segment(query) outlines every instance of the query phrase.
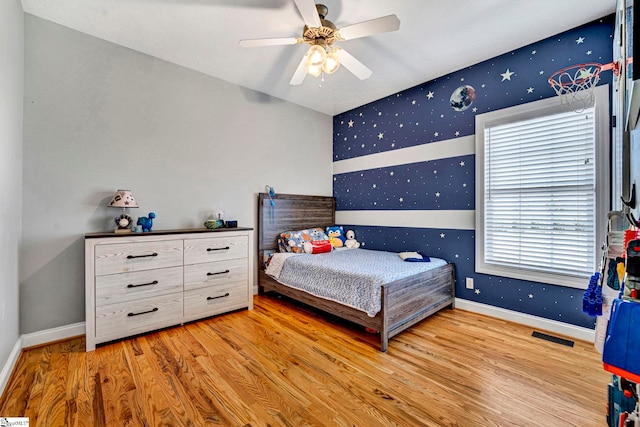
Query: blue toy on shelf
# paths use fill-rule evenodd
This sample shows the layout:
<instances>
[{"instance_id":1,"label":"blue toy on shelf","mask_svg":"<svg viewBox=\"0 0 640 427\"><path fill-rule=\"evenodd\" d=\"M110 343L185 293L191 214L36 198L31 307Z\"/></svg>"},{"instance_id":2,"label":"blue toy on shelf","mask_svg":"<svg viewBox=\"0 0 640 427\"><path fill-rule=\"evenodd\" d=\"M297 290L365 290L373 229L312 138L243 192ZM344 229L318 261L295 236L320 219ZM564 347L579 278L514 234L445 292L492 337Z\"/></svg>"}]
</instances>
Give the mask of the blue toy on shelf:
<instances>
[{"instance_id":1,"label":"blue toy on shelf","mask_svg":"<svg viewBox=\"0 0 640 427\"><path fill-rule=\"evenodd\" d=\"M154 212L150 212L147 217L139 217L137 221L137 225L141 225L142 227L142 231L145 232L150 232L152 228L153 224L153 220L156 216Z\"/></svg>"},{"instance_id":2,"label":"blue toy on shelf","mask_svg":"<svg viewBox=\"0 0 640 427\"><path fill-rule=\"evenodd\" d=\"M583 312L591 316L598 316L602 315L602 306L603 302L602 289L599 283L600 277L600 273L595 273L591 278L588 287L585 291L583 295Z\"/></svg>"},{"instance_id":3,"label":"blue toy on shelf","mask_svg":"<svg viewBox=\"0 0 640 427\"><path fill-rule=\"evenodd\" d=\"M603 361L604 369L612 373L620 376L636 383L640 382L640 342L637 338L637 328L640 323L640 303L619 299L615 299L612 304L611 317L609 323L603 351Z\"/></svg>"}]
</instances>

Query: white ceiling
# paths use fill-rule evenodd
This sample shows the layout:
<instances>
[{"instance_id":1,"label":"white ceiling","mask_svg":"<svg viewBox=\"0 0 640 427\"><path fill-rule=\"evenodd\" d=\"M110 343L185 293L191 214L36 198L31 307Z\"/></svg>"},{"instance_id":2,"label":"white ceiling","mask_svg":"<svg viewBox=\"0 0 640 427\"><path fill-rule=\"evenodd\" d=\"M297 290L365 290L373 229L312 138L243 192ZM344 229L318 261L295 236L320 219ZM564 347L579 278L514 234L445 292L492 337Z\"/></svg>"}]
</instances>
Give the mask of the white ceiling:
<instances>
[{"instance_id":1,"label":"white ceiling","mask_svg":"<svg viewBox=\"0 0 640 427\"><path fill-rule=\"evenodd\" d=\"M242 48L237 45L240 39L301 36L304 23L293 0L21 0L25 12L164 60L331 115L335 115L408 88L605 16L614 12L616 0L317 0L329 7L328 19L339 28L389 14L396 14L401 22L399 31L337 43L373 71L371 78L362 81L343 68L323 79L307 76L300 86L289 86L289 81L308 46L300 45Z\"/></svg>"}]
</instances>

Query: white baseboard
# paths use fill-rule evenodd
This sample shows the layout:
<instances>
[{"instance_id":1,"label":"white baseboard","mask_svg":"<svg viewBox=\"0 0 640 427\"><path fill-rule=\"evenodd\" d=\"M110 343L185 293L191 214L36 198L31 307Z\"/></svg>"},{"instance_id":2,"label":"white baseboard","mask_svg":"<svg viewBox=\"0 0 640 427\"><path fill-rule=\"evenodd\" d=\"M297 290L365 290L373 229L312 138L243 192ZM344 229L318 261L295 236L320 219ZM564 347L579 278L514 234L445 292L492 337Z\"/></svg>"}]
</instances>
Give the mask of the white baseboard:
<instances>
[{"instance_id":1,"label":"white baseboard","mask_svg":"<svg viewBox=\"0 0 640 427\"><path fill-rule=\"evenodd\" d=\"M22 339L23 338L19 337L14 346L11 352L7 361L0 372L0 395L1 397L12 373L14 368L22 349Z\"/></svg>"},{"instance_id":2,"label":"white baseboard","mask_svg":"<svg viewBox=\"0 0 640 427\"><path fill-rule=\"evenodd\" d=\"M22 335L22 348L27 348L65 339L77 336L84 335L86 331L85 326L85 322L79 322L74 324L53 328L46 330Z\"/></svg>"},{"instance_id":3,"label":"white baseboard","mask_svg":"<svg viewBox=\"0 0 640 427\"><path fill-rule=\"evenodd\" d=\"M456 298L455 303L455 307L465 310L490 316L540 329L570 337L590 342L595 342L595 329L590 329L556 321L493 306L472 301Z\"/></svg>"}]
</instances>

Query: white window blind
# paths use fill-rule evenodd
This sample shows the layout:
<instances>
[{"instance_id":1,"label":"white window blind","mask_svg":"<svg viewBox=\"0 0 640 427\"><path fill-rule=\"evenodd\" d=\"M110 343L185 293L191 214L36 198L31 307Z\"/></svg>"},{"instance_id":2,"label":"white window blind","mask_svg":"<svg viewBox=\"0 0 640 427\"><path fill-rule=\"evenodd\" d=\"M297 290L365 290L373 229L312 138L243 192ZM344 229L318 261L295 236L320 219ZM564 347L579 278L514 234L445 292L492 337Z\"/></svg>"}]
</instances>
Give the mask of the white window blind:
<instances>
[{"instance_id":1,"label":"white window blind","mask_svg":"<svg viewBox=\"0 0 640 427\"><path fill-rule=\"evenodd\" d=\"M572 111L553 114L515 122L484 127L484 260L486 264L584 277L589 277L596 270L596 139L594 107L578 114Z\"/></svg>"}]
</instances>

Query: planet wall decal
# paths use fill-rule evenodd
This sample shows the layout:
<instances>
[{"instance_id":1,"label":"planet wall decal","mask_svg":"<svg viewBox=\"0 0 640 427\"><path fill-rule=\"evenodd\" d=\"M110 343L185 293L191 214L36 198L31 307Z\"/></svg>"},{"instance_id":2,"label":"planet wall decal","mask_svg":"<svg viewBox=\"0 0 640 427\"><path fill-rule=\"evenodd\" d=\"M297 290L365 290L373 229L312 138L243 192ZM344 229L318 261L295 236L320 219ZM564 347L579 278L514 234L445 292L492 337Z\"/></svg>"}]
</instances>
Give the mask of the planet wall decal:
<instances>
[{"instance_id":1,"label":"planet wall decal","mask_svg":"<svg viewBox=\"0 0 640 427\"><path fill-rule=\"evenodd\" d=\"M476 95L476 91L472 86L468 85L460 86L454 90L450 98L450 104L452 108L456 111L463 111L467 109L472 104L475 99Z\"/></svg>"}]
</instances>

